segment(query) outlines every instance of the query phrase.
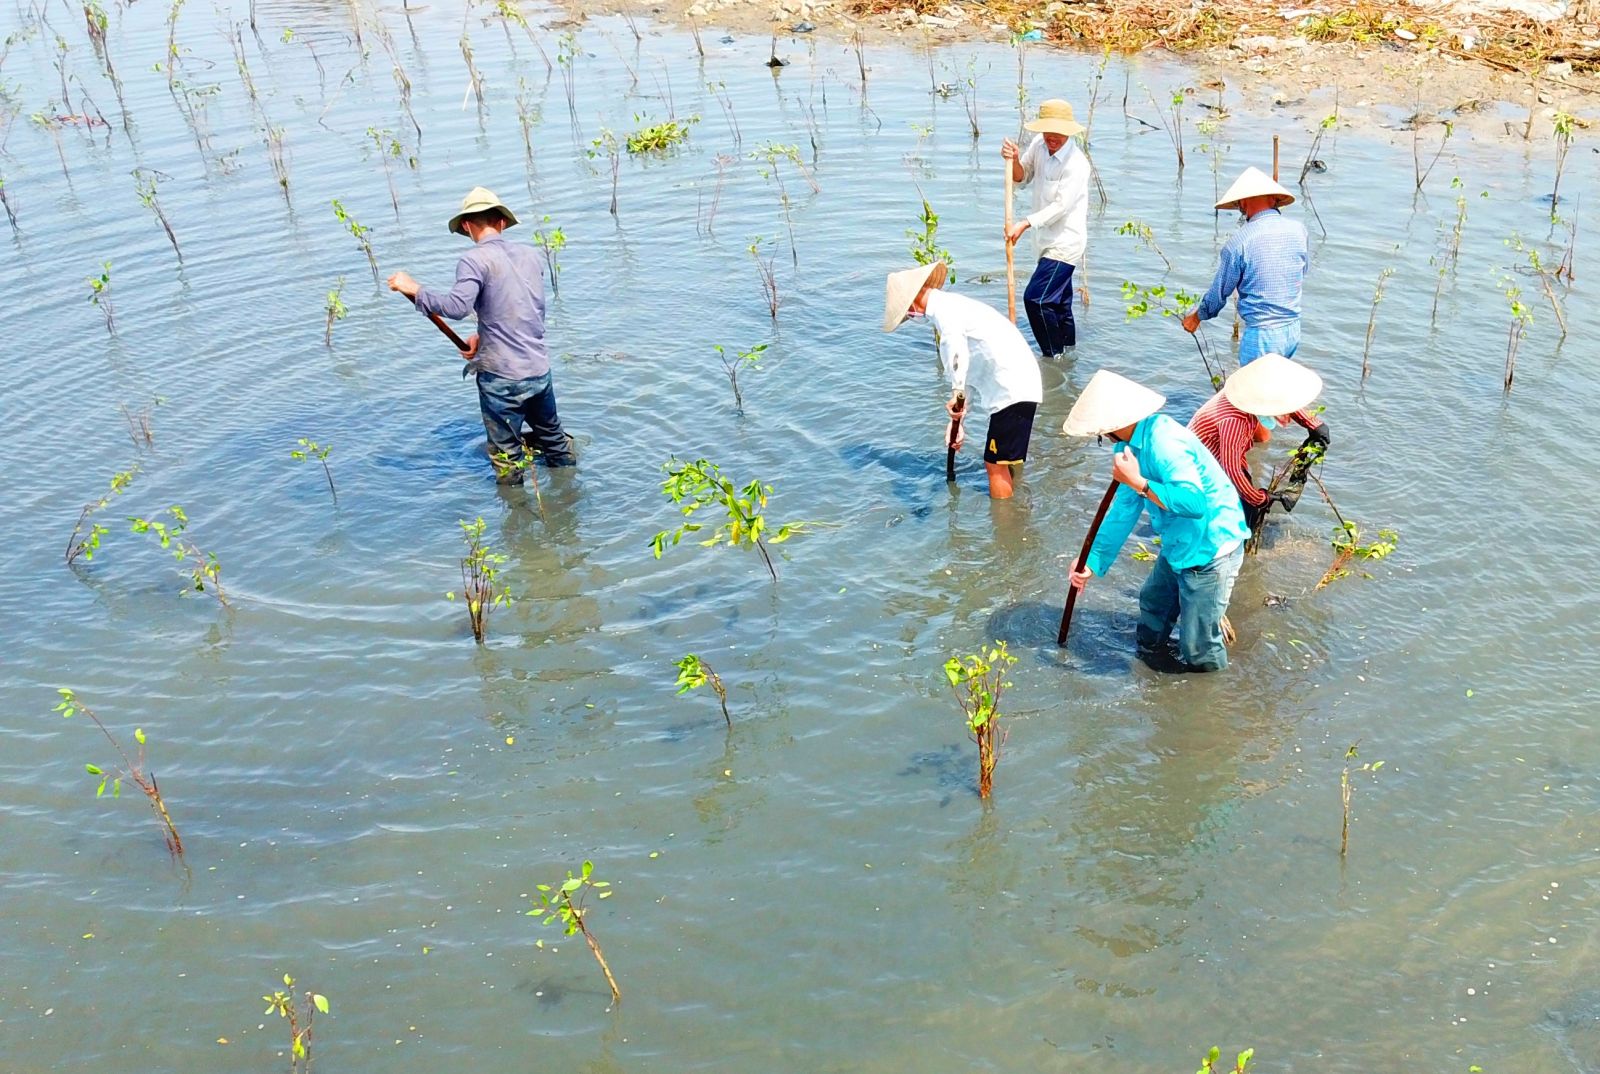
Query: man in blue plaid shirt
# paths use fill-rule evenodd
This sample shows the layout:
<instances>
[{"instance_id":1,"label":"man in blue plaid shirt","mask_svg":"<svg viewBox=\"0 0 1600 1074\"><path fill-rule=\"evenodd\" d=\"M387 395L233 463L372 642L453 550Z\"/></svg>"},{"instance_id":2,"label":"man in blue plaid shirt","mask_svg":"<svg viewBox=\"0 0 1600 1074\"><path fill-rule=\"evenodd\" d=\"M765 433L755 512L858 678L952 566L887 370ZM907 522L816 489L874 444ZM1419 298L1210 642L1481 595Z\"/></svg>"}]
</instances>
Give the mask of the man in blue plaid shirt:
<instances>
[{"instance_id":1,"label":"man in blue plaid shirt","mask_svg":"<svg viewBox=\"0 0 1600 1074\"><path fill-rule=\"evenodd\" d=\"M1237 208L1246 219L1221 250L1219 267L1211 286L1195 310L1184 316L1183 327L1194 334L1201 321L1213 318L1224 309L1228 299L1237 291L1239 313L1244 323L1238 356L1241 367L1267 352L1293 358L1299 344L1302 284L1308 266L1307 231L1300 222L1284 218L1279 210L1296 200L1291 193L1253 166L1245 170L1215 207L1222 210Z\"/></svg>"}]
</instances>

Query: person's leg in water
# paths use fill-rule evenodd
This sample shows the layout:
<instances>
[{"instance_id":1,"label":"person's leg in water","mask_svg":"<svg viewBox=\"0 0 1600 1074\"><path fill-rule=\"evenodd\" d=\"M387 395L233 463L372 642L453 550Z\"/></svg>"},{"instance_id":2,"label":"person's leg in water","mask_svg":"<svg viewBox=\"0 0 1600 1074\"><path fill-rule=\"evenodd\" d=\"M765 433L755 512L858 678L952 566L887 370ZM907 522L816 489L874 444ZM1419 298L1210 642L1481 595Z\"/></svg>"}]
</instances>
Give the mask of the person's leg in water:
<instances>
[{"instance_id":1,"label":"person's leg in water","mask_svg":"<svg viewBox=\"0 0 1600 1074\"><path fill-rule=\"evenodd\" d=\"M487 440L487 450L499 483L519 484L523 477L524 447L519 431L523 419L520 407L521 397L517 387L523 383L480 371L476 374L481 414Z\"/></svg>"},{"instance_id":2,"label":"person's leg in water","mask_svg":"<svg viewBox=\"0 0 1600 1074\"><path fill-rule=\"evenodd\" d=\"M521 383L529 386L529 392L520 409L529 429L526 439L541 454L546 465L553 468L576 465L576 459L571 449L570 439L562 428L557 411L552 376L548 373Z\"/></svg>"},{"instance_id":3,"label":"person's leg in water","mask_svg":"<svg viewBox=\"0 0 1600 1074\"><path fill-rule=\"evenodd\" d=\"M1030 402L1014 403L991 415L983 455L992 499L1005 499L1013 496L1015 479L1020 473L1022 464L1025 460L1037 404Z\"/></svg>"},{"instance_id":4,"label":"person's leg in water","mask_svg":"<svg viewBox=\"0 0 1600 1074\"><path fill-rule=\"evenodd\" d=\"M1180 594L1178 580L1164 556L1158 556L1139 594L1140 617L1136 629L1136 644L1139 658L1154 666L1162 661L1170 661L1169 640L1173 626L1179 621L1180 607Z\"/></svg>"},{"instance_id":5,"label":"person's leg in water","mask_svg":"<svg viewBox=\"0 0 1600 1074\"><path fill-rule=\"evenodd\" d=\"M1179 655L1191 671L1214 671L1226 668L1228 661L1222 626L1233 586L1243 558L1243 549L1242 545L1206 564L1179 572L1177 578L1181 610L1179 616Z\"/></svg>"},{"instance_id":6,"label":"person's leg in water","mask_svg":"<svg viewBox=\"0 0 1600 1074\"><path fill-rule=\"evenodd\" d=\"M1073 293L1071 284L1074 267L1067 263L1047 258L1041 258L1024 292L1024 308L1042 356L1055 357L1075 345L1075 322L1072 310Z\"/></svg>"}]
</instances>

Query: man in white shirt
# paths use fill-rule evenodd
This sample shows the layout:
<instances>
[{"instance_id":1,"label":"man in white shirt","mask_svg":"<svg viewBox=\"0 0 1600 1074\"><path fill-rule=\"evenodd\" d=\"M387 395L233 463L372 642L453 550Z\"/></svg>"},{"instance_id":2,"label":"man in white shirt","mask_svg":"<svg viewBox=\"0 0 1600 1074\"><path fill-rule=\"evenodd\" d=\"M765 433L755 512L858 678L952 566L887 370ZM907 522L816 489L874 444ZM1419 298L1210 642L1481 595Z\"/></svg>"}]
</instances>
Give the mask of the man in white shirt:
<instances>
[{"instance_id":1,"label":"man in white shirt","mask_svg":"<svg viewBox=\"0 0 1600 1074\"><path fill-rule=\"evenodd\" d=\"M1044 357L1058 356L1077 342L1072 307L1072 277L1085 252L1088 187L1092 169L1084 153L1073 144L1072 137L1085 129L1075 121L1070 103L1052 98L1041 103L1039 118L1024 125L1037 135L1023 151L1010 138L1002 142L1001 154L1017 183L1033 186L1033 212L1011 226L1006 242L1014 245L1027 230L1035 231L1040 258L1024 293L1024 305L1034 336Z\"/></svg>"},{"instance_id":2,"label":"man in white shirt","mask_svg":"<svg viewBox=\"0 0 1600 1074\"><path fill-rule=\"evenodd\" d=\"M990 412L984 456L991 498L1002 499L1012 496L1015 475L1025 460L1035 414L1043 393L1039 365L1018 328L1000 312L969 297L941 291L948 274L943 261L890 274L887 279L884 330L890 333L909 316L926 316L936 329L943 367L955 390L945 408L952 419L957 416L957 397L976 395ZM959 431L953 447L960 447L965 436Z\"/></svg>"}]
</instances>

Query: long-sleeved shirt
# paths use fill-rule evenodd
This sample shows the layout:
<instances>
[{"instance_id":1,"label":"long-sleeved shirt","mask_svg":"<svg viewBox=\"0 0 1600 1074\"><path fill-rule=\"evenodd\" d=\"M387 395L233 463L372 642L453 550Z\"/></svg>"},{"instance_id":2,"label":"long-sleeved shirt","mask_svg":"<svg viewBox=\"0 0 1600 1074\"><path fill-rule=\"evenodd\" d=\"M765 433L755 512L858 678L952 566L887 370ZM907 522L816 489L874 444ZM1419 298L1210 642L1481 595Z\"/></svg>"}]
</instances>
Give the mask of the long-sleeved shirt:
<instances>
[{"instance_id":1,"label":"long-sleeved shirt","mask_svg":"<svg viewBox=\"0 0 1600 1074\"><path fill-rule=\"evenodd\" d=\"M1033 211L1026 218L1036 237L1039 256L1075 265L1079 264L1085 252L1088 191L1092 166L1070 138L1056 154L1050 154L1041 135L1036 135L1019 156L1023 171L1023 185L1033 185Z\"/></svg>"},{"instance_id":2,"label":"long-sleeved shirt","mask_svg":"<svg viewBox=\"0 0 1600 1074\"><path fill-rule=\"evenodd\" d=\"M1246 462L1246 455L1255 442L1256 429L1261 426L1258 418L1235 406L1219 391L1197 411L1187 426L1213 456L1233 483L1242 502L1250 506L1258 506L1267 500L1265 492L1254 484ZM1318 426L1321 422L1306 410L1291 415L1292 420L1309 430Z\"/></svg>"},{"instance_id":3,"label":"long-sleeved shirt","mask_svg":"<svg viewBox=\"0 0 1600 1074\"><path fill-rule=\"evenodd\" d=\"M954 389L977 395L992 414L1017 402L1042 402L1042 378L1034 353L1015 325L998 310L966 296L933 289L928 295L925 312L939 333L939 348L944 370Z\"/></svg>"},{"instance_id":4,"label":"long-sleeved shirt","mask_svg":"<svg viewBox=\"0 0 1600 1074\"><path fill-rule=\"evenodd\" d=\"M416 297L417 310L457 320L476 310L480 340L473 366L477 370L510 379L521 380L544 375L551 370L545 340L544 260L541 254L529 246L508 241L500 234L481 239L458 261L454 286L447 292L422 288Z\"/></svg>"},{"instance_id":5,"label":"long-sleeved shirt","mask_svg":"<svg viewBox=\"0 0 1600 1074\"><path fill-rule=\"evenodd\" d=\"M1147 506L1153 531L1161 538L1161 555L1175 571L1205 565L1251 536L1238 497L1220 465L1194 434L1165 415L1157 414L1138 422L1128 443L1150 488L1165 506L1158 506L1126 485L1119 487L1085 564L1098 576L1106 575ZM1119 453L1125 445L1119 443L1112 446Z\"/></svg>"},{"instance_id":6,"label":"long-sleeved shirt","mask_svg":"<svg viewBox=\"0 0 1600 1074\"><path fill-rule=\"evenodd\" d=\"M1239 295L1239 313L1246 325L1264 329L1297 322L1301 313L1302 284L1309 265L1306 228L1297 221L1283 217L1277 209L1269 209L1257 214L1239 227L1222 248L1219 267L1209 290L1203 297L1197 310L1201 321L1216 317L1236 290Z\"/></svg>"}]
</instances>

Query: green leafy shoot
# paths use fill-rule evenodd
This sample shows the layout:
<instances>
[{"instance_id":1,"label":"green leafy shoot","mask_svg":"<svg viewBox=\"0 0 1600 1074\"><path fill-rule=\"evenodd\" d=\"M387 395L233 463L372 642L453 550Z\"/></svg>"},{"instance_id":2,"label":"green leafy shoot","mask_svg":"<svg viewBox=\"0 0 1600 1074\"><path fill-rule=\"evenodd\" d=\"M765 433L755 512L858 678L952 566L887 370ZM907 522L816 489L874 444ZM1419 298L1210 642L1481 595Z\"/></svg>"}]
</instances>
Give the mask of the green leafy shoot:
<instances>
[{"instance_id":1,"label":"green leafy shoot","mask_svg":"<svg viewBox=\"0 0 1600 1074\"><path fill-rule=\"evenodd\" d=\"M699 121L699 116L692 116L684 120L670 119L660 123L643 126L626 137L626 149L630 154L662 153L687 141L692 125ZM643 122L645 116L635 115L636 122Z\"/></svg>"},{"instance_id":2,"label":"green leafy shoot","mask_svg":"<svg viewBox=\"0 0 1600 1074\"><path fill-rule=\"evenodd\" d=\"M284 987L262 997L267 1006L264 1014L276 1014L287 1020L290 1033L291 1074L309 1074L311 1067L311 1047L314 1018L319 1013L325 1015L330 1014L330 1005L326 996L306 990L298 998L294 992L294 979L288 974L283 974Z\"/></svg>"},{"instance_id":3,"label":"green leafy shoot","mask_svg":"<svg viewBox=\"0 0 1600 1074\"><path fill-rule=\"evenodd\" d=\"M466 602L475 640L481 645L485 640L487 616L490 609L497 607L509 607L513 600L510 590L499 578L499 571L509 557L493 551L484 541L486 525L481 516L472 521L458 520L468 552L460 561L462 584L461 598ZM458 594L450 591L445 598L454 602Z\"/></svg>"},{"instance_id":4,"label":"green leafy shoot","mask_svg":"<svg viewBox=\"0 0 1600 1074\"><path fill-rule=\"evenodd\" d=\"M114 474L110 481L108 494L93 502L85 505L67 543L65 561L69 567L80 555L86 562L92 561L100 546L101 538L110 532L108 528L98 523L92 523L86 534L84 527L94 514L108 506L114 497L121 495L132 482L140 471L140 464L135 464L132 468Z\"/></svg>"},{"instance_id":5,"label":"green leafy shoot","mask_svg":"<svg viewBox=\"0 0 1600 1074\"><path fill-rule=\"evenodd\" d=\"M659 531L651 540L652 553L658 560L667 546L676 546L685 535L699 533L705 525L691 519L704 508L721 507L724 517L700 544L707 547L723 544L754 547L760 554L775 582L778 574L766 547L767 523L763 513L773 488L755 479L740 489L722 474L718 465L703 458L685 464L674 458L662 466L667 475L661 491L676 504L687 520L675 529ZM806 523L786 523L769 540L775 545L802 531Z\"/></svg>"},{"instance_id":6,"label":"green leafy shoot","mask_svg":"<svg viewBox=\"0 0 1600 1074\"><path fill-rule=\"evenodd\" d=\"M115 319L111 291L111 262L106 260L103 264L101 273L85 277L89 287L88 302L99 309L103 315L108 333L115 336Z\"/></svg>"},{"instance_id":7,"label":"green leafy shoot","mask_svg":"<svg viewBox=\"0 0 1600 1074\"><path fill-rule=\"evenodd\" d=\"M691 652L675 663L679 673L675 684L679 696L705 685L709 682L718 697L726 723L731 731L731 717L727 705L727 691L720 677L710 665Z\"/></svg>"},{"instance_id":8,"label":"green leafy shoot","mask_svg":"<svg viewBox=\"0 0 1600 1074\"><path fill-rule=\"evenodd\" d=\"M162 548L171 553L191 582L185 591L210 592L225 608L228 604L220 579L221 568L216 554L200 550L186 535L189 519L181 506L174 505L153 518L130 517L131 531L140 534L154 534ZM160 521L163 514L167 516L170 521Z\"/></svg>"},{"instance_id":9,"label":"green leafy shoot","mask_svg":"<svg viewBox=\"0 0 1600 1074\"><path fill-rule=\"evenodd\" d=\"M917 265L930 265L936 262L943 262L947 267L948 283L955 283L954 258L950 251L938 244L937 239L940 217L932 208L930 203L924 198L921 203L922 211L919 220L923 226L920 232L909 229L905 232L910 240L910 253Z\"/></svg>"},{"instance_id":10,"label":"green leafy shoot","mask_svg":"<svg viewBox=\"0 0 1600 1074\"><path fill-rule=\"evenodd\" d=\"M1122 281L1121 290L1125 306L1126 320L1131 321L1155 312L1163 317L1182 318L1187 310L1197 305L1202 296L1179 289L1170 290L1164 285L1143 287L1130 281Z\"/></svg>"},{"instance_id":11,"label":"green leafy shoot","mask_svg":"<svg viewBox=\"0 0 1600 1074\"><path fill-rule=\"evenodd\" d=\"M1168 271L1173 270L1173 264L1156 242L1152 229L1146 224L1141 221L1134 219L1126 222L1117 228L1117 234L1134 237L1140 244L1149 249L1162 259Z\"/></svg>"},{"instance_id":12,"label":"green leafy shoot","mask_svg":"<svg viewBox=\"0 0 1600 1074\"><path fill-rule=\"evenodd\" d=\"M537 884L533 908L525 912L525 916L541 918L540 924L547 926L559 922L565 936L582 935L602 970L615 1002L620 1001L621 994L611 970L587 922L590 907L586 905L589 895L594 894L598 900L604 900L612 894L610 882L593 879L593 862L585 860L578 876L568 869L565 881L555 885ZM541 939L536 945L543 948Z\"/></svg>"},{"instance_id":13,"label":"green leafy shoot","mask_svg":"<svg viewBox=\"0 0 1600 1074\"><path fill-rule=\"evenodd\" d=\"M760 343L747 350L738 351L736 357L730 357L721 344L712 345L716 353L732 388L735 398L736 412L743 415L742 394L738 380L739 372L760 368L760 360L768 348L768 343Z\"/></svg>"},{"instance_id":14,"label":"green leafy shoot","mask_svg":"<svg viewBox=\"0 0 1600 1074\"><path fill-rule=\"evenodd\" d=\"M960 706L969 735L979 747L979 796L985 799L991 795L993 773L1005 735L1000 728L1000 699L1009 682L1005 681L1006 669L1018 661L1009 653L1005 641L997 641L975 653L950 658L944 665L943 670Z\"/></svg>"},{"instance_id":15,"label":"green leafy shoot","mask_svg":"<svg viewBox=\"0 0 1600 1074\"><path fill-rule=\"evenodd\" d=\"M346 211L339 199L332 199L331 205L336 218L358 243L369 264L375 283L379 283L379 270L369 236L371 228L361 224Z\"/></svg>"},{"instance_id":16,"label":"green leafy shoot","mask_svg":"<svg viewBox=\"0 0 1600 1074\"><path fill-rule=\"evenodd\" d=\"M109 770L92 763L85 763L85 772L98 779L96 798L103 796L109 784L114 798L119 798L123 779L131 780L145 795L162 824L164 842L173 858L181 858L184 852L181 838L169 813L154 775L145 770L145 750L147 739L142 728L135 728L134 737L138 747L136 758L132 758L95 712L80 700L71 688L58 688L60 700L53 710L68 719L80 714L88 718L110 743L121 763Z\"/></svg>"},{"instance_id":17,"label":"green leafy shoot","mask_svg":"<svg viewBox=\"0 0 1600 1074\"><path fill-rule=\"evenodd\" d=\"M345 277L341 275L336 282L335 288L328 291L326 296L325 311L326 315L325 330L325 346L331 347L331 334L334 323L345 318L348 312L346 305L342 300L342 294L345 284Z\"/></svg>"},{"instance_id":18,"label":"green leafy shoot","mask_svg":"<svg viewBox=\"0 0 1600 1074\"><path fill-rule=\"evenodd\" d=\"M290 452L290 457L297 461L306 461L315 460L320 463L323 469L334 505L337 506L337 494L327 460L332 448L301 437L298 441L299 447Z\"/></svg>"}]
</instances>

